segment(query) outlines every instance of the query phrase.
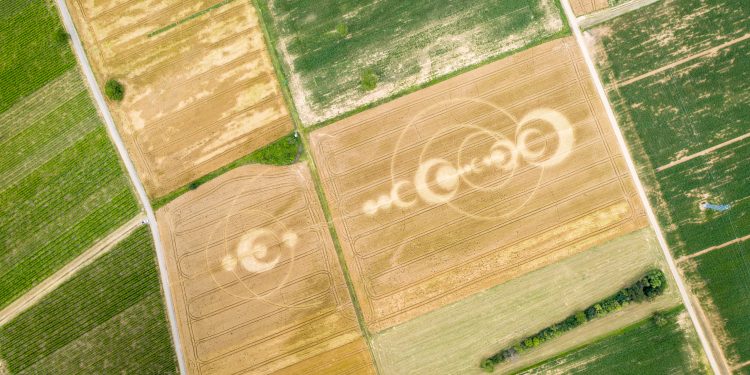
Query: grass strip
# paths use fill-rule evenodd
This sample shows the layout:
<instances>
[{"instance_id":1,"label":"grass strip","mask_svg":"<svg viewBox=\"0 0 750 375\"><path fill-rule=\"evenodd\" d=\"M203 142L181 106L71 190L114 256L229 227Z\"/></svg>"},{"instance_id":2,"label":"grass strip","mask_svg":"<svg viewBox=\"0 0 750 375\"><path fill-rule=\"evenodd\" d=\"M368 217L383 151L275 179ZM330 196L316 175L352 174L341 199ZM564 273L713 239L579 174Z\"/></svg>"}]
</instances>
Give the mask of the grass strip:
<instances>
[{"instance_id":1,"label":"grass strip","mask_svg":"<svg viewBox=\"0 0 750 375\"><path fill-rule=\"evenodd\" d=\"M280 166L293 164L298 160L300 152L301 144L300 137L293 132L233 162L211 172L165 195L152 200L152 207L155 210L165 205L190 190L194 190L201 185L235 168L249 164L263 164Z\"/></svg>"},{"instance_id":2,"label":"grass strip","mask_svg":"<svg viewBox=\"0 0 750 375\"><path fill-rule=\"evenodd\" d=\"M235 0L224 0L207 8L199 11L188 16L180 20L158 29L147 34L147 37L152 37L172 29L191 20L201 16L213 10L223 6Z\"/></svg>"}]
</instances>

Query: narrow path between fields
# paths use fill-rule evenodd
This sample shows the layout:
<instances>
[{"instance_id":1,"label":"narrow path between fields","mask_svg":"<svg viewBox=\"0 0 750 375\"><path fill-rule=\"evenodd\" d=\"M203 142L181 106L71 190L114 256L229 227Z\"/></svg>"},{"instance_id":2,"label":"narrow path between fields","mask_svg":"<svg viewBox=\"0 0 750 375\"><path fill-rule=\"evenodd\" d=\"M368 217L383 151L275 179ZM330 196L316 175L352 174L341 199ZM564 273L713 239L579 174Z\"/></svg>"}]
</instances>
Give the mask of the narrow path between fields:
<instances>
[{"instance_id":1,"label":"narrow path between fields","mask_svg":"<svg viewBox=\"0 0 750 375\"><path fill-rule=\"evenodd\" d=\"M749 235L735 239L719 245L709 247L705 249L692 254L680 257L676 262L681 262L685 260L693 258L710 252L716 250L724 248L728 246L748 240L750 240L750 235Z\"/></svg>"},{"instance_id":2,"label":"narrow path between fields","mask_svg":"<svg viewBox=\"0 0 750 375\"><path fill-rule=\"evenodd\" d=\"M682 158L657 168L656 167L656 172L660 172L666 169L670 168L688 161L698 157L703 156L717 150L750 137L750 133L748 133L743 135L711 147L704 150L688 156Z\"/></svg>"},{"instance_id":3,"label":"narrow path between fields","mask_svg":"<svg viewBox=\"0 0 750 375\"><path fill-rule=\"evenodd\" d=\"M750 33L749 33L742 36L719 45L686 57L651 71L629 79L617 83L617 87L622 87L652 76L699 58L716 53L720 50L750 38Z\"/></svg>"},{"instance_id":4,"label":"narrow path between fields","mask_svg":"<svg viewBox=\"0 0 750 375\"><path fill-rule=\"evenodd\" d=\"M182 346L178 330L172 295L169 282L165 256L159 233L155 215L148 196L116 127L112 116L107 106L90 64L75 26L65 0L55 0L61 16L64 27L70 36L70 41L80 67L84 74L86 83L95 100L95 104L104 121L110 137L128 173L130 179L136 190L139 200L145 211L148 223L150 227L156 252L160 278L164 295L165 304L180 374L188 374L182 350Z\"/></svg>"},{"instance_id":5,"label":"narrow path between fields","mask_svg":"<svg viewBox=\"0 0 750 375\"><path fill-rule=\"evenodd\" d=\"M713 372L717 374L729 374L728 365L721 352L716 353L722 358L721 366L717 359L714 348L719 347L714 340L710 340L704 329L709 329L710 325L705 325L700 318L683 279L677 268L662 231L659 225L636 168L622 132L619 126L612 106L609 101L602 81L589 51L580 27L568 0L561 0L561 4L582 54L590 75L614 132L639 196L646 212L649 222L655 233L672 275L675 280L684 304L689 314Z\"/></svg>"},{"instance_id":6,"label":"narrow path between fields","mask_svg":"<svg viewBox=\"0 0 750 375\"><path fill-rule=\"evenodd\" d=\"M142 224L143 220L146 218L145 214L141 213L125 224L84 252L39 284L20 297L16 299L8 306L0 312L0 326L5 324L36 303L63 283L71 278L75 273L112 249L115 245L126 237Z\"/></svg>"},{"instance_id":7,"label":"narrow path between fields","mask_svg":"<svg viewBox=\"0 0 750 375\"><path fill-rule=\"evenodd\" d=\"M746 361L746 362L741 363L733 367L732 368L733 372L734 371L741 369L745 367L750 366L750 361Z\"/></svg>"}]
</instances>

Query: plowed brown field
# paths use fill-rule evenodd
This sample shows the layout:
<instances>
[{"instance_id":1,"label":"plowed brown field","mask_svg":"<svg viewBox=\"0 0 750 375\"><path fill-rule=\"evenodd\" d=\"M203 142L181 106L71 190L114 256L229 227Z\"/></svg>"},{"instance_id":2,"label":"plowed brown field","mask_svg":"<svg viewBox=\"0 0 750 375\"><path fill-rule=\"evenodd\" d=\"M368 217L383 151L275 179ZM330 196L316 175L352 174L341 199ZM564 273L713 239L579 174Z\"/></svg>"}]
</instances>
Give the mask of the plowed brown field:
<instances>
[{"instance_id":1,"label":"plowed brown field","mask_svg":"<svg viewBox=\"0 0 750 375\"><path fill-rule=\"evenodd\" d=\"M309 373L309 369L328 368L332 373L373 372L370 353L360 331L334 247L306 164L297 164L289 167L253 166L240 167L180 197L157 212L157 217L166 254L184 352L190 372L196 374L279 373Z\"/></svg>"},{"instance_id":2,"label":"plowed brown field","mask_svg":"<svg viewBox=\"0 0 750 375\"><path fill-rule=\"evenodd\" d=\"M310 145L321 172L324 188L367 324L375 332L394 325L646 225L646 219L613 134L572 37L550 42L478 69L313 132Z\"/></svg>"},{"instance_id":3,"label":"plowed brown field","mask_svg":"<svg viewBox=\"0 0 750 375\"><path fill-rule=\"evenodd\" d=\"M260 147L290 132L292 127L265 45L255 10L249 1L203 0L190 1L166 0L128 1L68 0L98 79L101 84L113 76L125 85L126 93L124 101L110 106L138 170L150 195L157 196L163 195Z\"/></svg>"}]
</instances>

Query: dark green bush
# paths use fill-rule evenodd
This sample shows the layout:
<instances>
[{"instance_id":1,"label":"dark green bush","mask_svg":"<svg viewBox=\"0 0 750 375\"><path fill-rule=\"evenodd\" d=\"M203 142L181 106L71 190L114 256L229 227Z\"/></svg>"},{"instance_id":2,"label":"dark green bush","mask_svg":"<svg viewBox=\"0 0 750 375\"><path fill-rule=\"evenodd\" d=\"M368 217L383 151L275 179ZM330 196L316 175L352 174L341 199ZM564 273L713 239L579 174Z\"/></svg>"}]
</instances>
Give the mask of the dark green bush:
<instances>
[{"instance_id":1,"label":"dark green bush","mask_svg":"<svg viewBox=\"0 0 750 375\"><path fill-rule=\"evenodd\" d=\"M640 302L653 299L663 293L667 285L666 276L661 270L655 269L648 272L632 285L622 289L615 294L590 306L583 311L579 311L563 320L546 328L531 336L524 338L516 344L489 357L481 362L480 366L484 371L492 372L495 366L524 351L535 347L541 344L589 321L619 310L631 302ZM668 322L666 316L657 312L653 317L655 324L662 325Z\"/></svg>"},{"instance_id":2,"label":"dark green bush","mask_svg":"<svg viewBox=\"0 0 750 375\"><path fill-rule=\"evenodd\" d=\"M105 93L107 97L111 100L116 101L120 101L124 98L125 90L124 86L118 81L114 79L109 79L105 85Z\"/></svg>"},{"instance_id":3,"label":"dark green bush","mask_svg":"<svg viewBox=\"0 0 750 375\"><path fill-rule=\"evenodd\" d=\"M55 33L55 38L58 43L62 44L66 44L68 41L70 37L70 35L66 32L64 28L59 28Z\"/></svg>"}]
</instances>

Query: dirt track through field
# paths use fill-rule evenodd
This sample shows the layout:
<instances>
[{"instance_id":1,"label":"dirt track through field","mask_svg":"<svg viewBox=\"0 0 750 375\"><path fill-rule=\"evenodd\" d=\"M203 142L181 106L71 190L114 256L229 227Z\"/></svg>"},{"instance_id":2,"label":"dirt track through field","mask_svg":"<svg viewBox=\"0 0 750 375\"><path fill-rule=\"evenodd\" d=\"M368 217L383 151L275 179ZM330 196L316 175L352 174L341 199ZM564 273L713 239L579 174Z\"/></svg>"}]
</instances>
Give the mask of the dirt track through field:
<instances>
[{"instance_id":1,"label":"dirt track through field","mask_svg":"<svg viewBox=\"0 0 750 375\"><path fill-rule=\"evenodd\" d=\"M750 239L750 235L747 236L736 238L732 240L725 243L707 248L686 256L680 257L676 262L681 262L704 254L730 246L737 243L743 242Z\"/></svg>"},{"instance_id":2,"label":"dirt track through field","mask_svg":"<svg viewBox=\"0 0 750 375\"><path fill-rule=\"evenodd\" d=\"M173 201L158 212L158 221L168 261L180 331L190 373L199 374L270 373L297 373L306 369L330 368L333 372L357 371L366 374L373 371L369 350L361 334L335 250L306 164L301 163L286 167L276 167L255 165L237 168Z\"/></svg>"},{"instance_id":3,"label":"dirt track through field","mask_svg":"<svg viewBox=\"0 0 750 375\"><path fill-rule=\"evenodd\" d=\"M90 264L113 248L118 242L126 237L141 225L145 218L145 214L140 214L116 230L87 250L29 291L0 312L0 325L4 325L13 319L21 313L39 301L45 296L54 290L60 285L71 278L80 269Z\"/></svg>"},{"instance_id":4,"label":"dirt track through field","mask_svg":"<svg viewBox=\"0 0 750 375\"><path fill-rule=\"evenodd\" d=\"M718 51L750 38L750 33L716 46L678 60L654 70L629 79L617 83L617 87L622 87L663 72L696 59L709 55L717 53Z\"/></svg>"},{"instance_id":5,"label":"dirt track through field","mask_svg":"<svg viewBox=\"0 0 750 375\"><path fill-rule=\"evenodd\" d=\"M707 149L685 157L679 159L663 166L656 168L656 171L659 172L683 163L688 161L711 153L722 148L743 140L749 138L750 138L750 133L748 133L743 135L714 146Z\"/></svg>"},{"instance_id":6,"label":"dirt track through field","mask_svg":"<svg viewBox=\"0 0 750 375\"><path fill-rule=\"evenodd\" d=\"M320 170L323 185L368 327L375 331L397 324L645 225L645 217L599 102L595 100L589 78L579 72L584 68L571 38L544 44L313 132L310 144Z\"/></svg>"},{"instance_id":7,"label":"dirt track through field","mask_svg":"<svg viewBox=\"0 0 750 375\"><path fill-rule=\"evenodd\" d=\"M126 92L123 102L110 105L119 127L150 196L161 196L289 133L292 126L264 41L255 10L250 1L232 1L202 0L190 2L168 1L120 1L103 3L90 0L69 0L79 29L87 47L100 84L113 76L124 84Z\"/></svg>"}]
</instances>

